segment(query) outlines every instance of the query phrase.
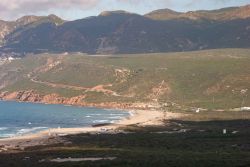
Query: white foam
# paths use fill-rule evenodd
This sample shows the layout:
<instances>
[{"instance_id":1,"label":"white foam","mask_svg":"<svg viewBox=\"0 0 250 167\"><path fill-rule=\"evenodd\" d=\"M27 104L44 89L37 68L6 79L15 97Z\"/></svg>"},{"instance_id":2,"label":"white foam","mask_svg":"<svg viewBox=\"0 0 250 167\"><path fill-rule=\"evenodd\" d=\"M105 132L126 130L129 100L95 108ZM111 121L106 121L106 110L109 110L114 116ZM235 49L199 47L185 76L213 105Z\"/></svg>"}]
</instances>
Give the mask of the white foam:
<instances>
[{"instance_id":1,"label":"white foam","mask_svg":"<svg viewBox=\"0 0 250 167\"><path fill-rule=\"evenodd\" d=\"M0 127L0 131L3 131L9 129L6 127Z\"/></svg>"},{"instance_id":2,"label":"white foam","mask_svg":"<svg viewBox=\"0 0 250 167\"><path fill-rule=\"evenodd\" d=\"M116 116L112 117L107 117L110 119L122 119L124 117L119 116Z\"/></svg>"},{"instance_id":3,"label":"white foam","mask_svg":"<svg viewBox=\"0 0 250 167\"><path fill-rule=\"evenodd\" d=\"M111 121L108 120L97 120L93 121L93 123L107 123Z\"/></svg>"},{"instance_id":4,"label":"white foam","mask_svg":"<svg viewBox=\"0 0 250 167\"><path fill-rule=\"evenodd\" d=\"M109 114L109 115L114 116L124 116L124 114L111 114L113 113Z\"/></svg>"},{"instance_id":5,"label":"white foam","mask_svg":"<svg viewBox=\"0 0 250 167\"><path fill-rule=\"evenodd\" d=\"M113 121L115 120L109 122L112 124L113 124L119 121Z\"/></svg>"},{"instance_id":6,"label":"white foam","mask_svg":"<svg viewBox=\"0 0 250 167\"><path fill-rule=\"evenodd\" d=\"M16 135L13 133L7 133L5 134L0 134L0 138L7 138L14 137Z\"/></svg>"},{"instance_id":7,"label":"white foam","mask_svg":"<svg viewBox=\"0 0 250 167\"><path fill-rule=\"evenodd\" d=\"M88 115L95 116L99 116L103 114L90 114Z\"/></svg>"},{"instance_id":8,"label":"white foam","mask_svg":"<svg viewBox=\"0 0 250 167\"><path fill-rule=\"evenodd\" d=\"M129 114L131 117L135 115L134 112L135 111L129 111Z\"/></svg>"},{"instance_id":9,"label":"white foam","mask_svg":"<svg viewBox=\"0 0 250 167\"><path fill-rule=\"evenodd\" d=\"M43 129L47 129L47 127L32 127L34 128L21 129L17 131L17 135L21 135L31 133L35 131L42 130Z\"/></svg>"}]
</instances>

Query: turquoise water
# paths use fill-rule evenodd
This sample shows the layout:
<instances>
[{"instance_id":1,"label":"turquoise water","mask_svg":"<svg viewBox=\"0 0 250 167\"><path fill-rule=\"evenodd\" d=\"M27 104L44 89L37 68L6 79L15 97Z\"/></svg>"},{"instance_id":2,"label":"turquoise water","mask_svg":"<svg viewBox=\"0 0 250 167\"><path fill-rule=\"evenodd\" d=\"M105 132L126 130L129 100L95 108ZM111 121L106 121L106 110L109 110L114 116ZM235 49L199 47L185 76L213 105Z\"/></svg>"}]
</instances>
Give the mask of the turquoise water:
<instances>
[{"instance_id":1,"label":"turquoise water","mask_svg":"<svg viewBox=\"0 0 250 167\"><path fill-rule=\"evenodd\" d=\"M109 110L93 108L78 107L59 105L50 105L42 104L26 103L10 102L0 101L0 138L3 138L17 136L34 133L51 128L69 128L86 127L91 126L97 124L108 123L112 123L130 115L128 112L124 112L117 110Z\"/></svg>"}]
</instances>

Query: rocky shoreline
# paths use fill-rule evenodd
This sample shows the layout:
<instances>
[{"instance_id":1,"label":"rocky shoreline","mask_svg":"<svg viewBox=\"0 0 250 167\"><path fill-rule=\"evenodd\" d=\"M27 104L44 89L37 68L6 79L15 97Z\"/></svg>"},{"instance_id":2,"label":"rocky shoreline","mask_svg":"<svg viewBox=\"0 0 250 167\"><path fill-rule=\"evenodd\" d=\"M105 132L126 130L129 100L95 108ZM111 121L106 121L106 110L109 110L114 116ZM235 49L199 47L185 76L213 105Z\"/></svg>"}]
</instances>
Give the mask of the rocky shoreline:
<instances>
[{"instance_id":1,"label":"rocky shoreline","mask_svg":"<svg viewBox=\"0 0 250 167\"><path fill-rule=\"evenodd\" d=\"M133 109L142 110L159 109L160 107L159 105L155 104L135 103L114 102L91 103L84 101L85 97L84 95L77 96L69 98L65 97L62 97L57 94L53 94L43 95L39 94L32 90L28 91L24 91L12 92L11 93L7 92L0 92L0 100L7 101L29 102L34 103L55 104L72 105L76 106L89 107L103 108L118 109Z\"/></svg>"}]
</instances>

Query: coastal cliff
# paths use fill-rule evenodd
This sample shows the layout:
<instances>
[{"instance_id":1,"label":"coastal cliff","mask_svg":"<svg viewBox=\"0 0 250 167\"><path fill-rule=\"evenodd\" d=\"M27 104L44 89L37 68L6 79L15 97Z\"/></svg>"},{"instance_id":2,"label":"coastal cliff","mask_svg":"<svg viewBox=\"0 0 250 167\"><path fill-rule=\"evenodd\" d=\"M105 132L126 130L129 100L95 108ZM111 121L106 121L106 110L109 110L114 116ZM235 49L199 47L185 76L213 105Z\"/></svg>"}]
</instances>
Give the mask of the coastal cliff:
<instances>
[{"instance_id":1,"label":"coastal cliff","mask_svg":"<svg viewBox=\"0 0 250 167\"><path fill-rule=\"evenodd\" d=\"M84 101L85 96L79 96L68 98L59 96L58 94L41 95L32 90L30 91L21 91L9 93L10 92L4 92L0 93L0 99L5 101L9 101L30 102L35 103L54 104L73 105L77 106L92 107L104 108L121 109L148 109L157 108L161 107L158 105L139 103L129 103L111 102L91 103Z\"/></svg>"}]
</instances>

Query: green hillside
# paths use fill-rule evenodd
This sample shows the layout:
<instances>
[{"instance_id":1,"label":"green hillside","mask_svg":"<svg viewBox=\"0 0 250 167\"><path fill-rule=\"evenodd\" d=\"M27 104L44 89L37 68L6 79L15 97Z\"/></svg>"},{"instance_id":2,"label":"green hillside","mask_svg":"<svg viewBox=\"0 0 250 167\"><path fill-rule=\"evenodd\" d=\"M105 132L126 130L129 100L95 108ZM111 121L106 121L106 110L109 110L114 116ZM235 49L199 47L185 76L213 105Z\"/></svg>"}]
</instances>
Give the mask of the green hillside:
<instances>
[{"instance_id":1,"label":"green hillside","mask_svg":"<svg viewBox=\"0 0 250 167\"><path fill-rule=\"evenodd\" d=\"M42 95L57 94L62 97L75 97L81 95L85 97L83 101L90 103L112 102L137 103L153 104L158 103L162 106L170 106L175 104L184 108L191 107L199 107L211 109L223 109L238 108L242 106L250 106L250 99L249 95L250 87L250 49L227 49L223 50L210 50L194 52L170 53L147 54L127 55L99 56L89 56L82 54L60 55L50 55L46 54L37 56L29 56L0 66L0 84L1 92L7 92L9 93L18 91L31 90Z\"/></svg>"}]
</instances>

